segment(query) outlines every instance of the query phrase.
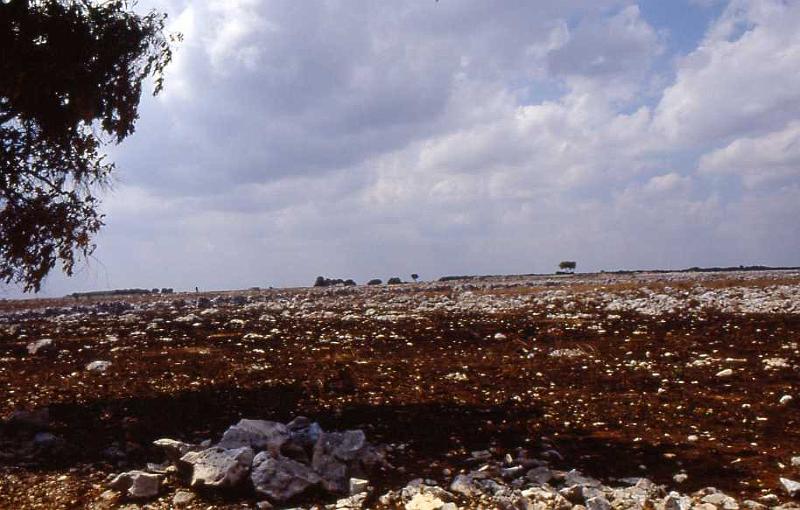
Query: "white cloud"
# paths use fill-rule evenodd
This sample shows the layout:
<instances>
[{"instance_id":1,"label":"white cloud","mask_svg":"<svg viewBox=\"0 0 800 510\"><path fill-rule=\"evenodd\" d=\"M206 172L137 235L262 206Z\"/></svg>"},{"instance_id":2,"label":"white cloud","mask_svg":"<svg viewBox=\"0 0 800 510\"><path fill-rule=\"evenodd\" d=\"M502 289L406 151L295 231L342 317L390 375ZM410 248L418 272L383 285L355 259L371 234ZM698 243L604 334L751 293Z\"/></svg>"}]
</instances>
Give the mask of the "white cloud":
<instances>
[{"instance_id":1,"label":"white cloud","mask_svg":"<svg viewBox=\"0 0 800 510\"><path fill-rule=\"evenodd\" d=\"M738 176L747 187L755 187L769 184L776 181L783 182L789 180L800 181L800 122L791 122L785 129L761 136L740 138L722 148L704 155L699 161L699 171L710 174L731 175Z\"/></svg>"},{"instance_id":2,"label":"white cloud","mask_svg":"<svg viewBox=\"0 0 800 510\"><path fill-rule=\"evenodd\" d=\"M715 144L749 133L761 133L773 130L800 116L800 71L800 3L777 0L734 0L727 7L721 18L715 22L698 48L680 62L675 83L666 89L656 111L654 126L656 132L672 145L701 146L708 143Z\"/></svg>"},{"instance_id":3,"label":"white cloud","mask_svg":"<svg viewBox=\"0 0 800 510\"><path fill-rule=\"evenodd\" d=\"M116 194L107 201L109 225L99 241L107 286L237 287L310 283L317 274L363 279L417 273L429 278L447 273L549 272L563 258L576 258L583 269L717 265L748 263L797 264L800 242L797 226L800 119L800 48L798 3L732 1L693 52L677 60L674 79L660 68L669 27L650 26L641 6L621 1L548 1L484 2L301 3L248 1L174 4L176 23L187 36L168 77L166 95L144 103L137 134L113 152L122 176ZM50 291L97 285L97 279L68 283L55 279ZM724 180L740 178L752 192L739 194Z\"/></svg>"}]
</instances>

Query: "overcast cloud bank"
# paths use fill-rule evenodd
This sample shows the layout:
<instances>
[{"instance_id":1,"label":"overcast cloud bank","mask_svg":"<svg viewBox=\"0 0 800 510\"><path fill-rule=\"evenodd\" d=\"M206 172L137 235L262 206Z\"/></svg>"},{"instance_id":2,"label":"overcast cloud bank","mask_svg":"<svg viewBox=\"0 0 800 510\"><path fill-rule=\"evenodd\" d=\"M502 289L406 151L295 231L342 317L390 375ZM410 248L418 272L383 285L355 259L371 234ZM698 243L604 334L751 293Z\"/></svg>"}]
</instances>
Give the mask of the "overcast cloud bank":
<instances>
[{"instance_id":1,"label":"overcast cloud bank","mask_svg":"<svg viewBox=\"0 0 800 510\"><path fill-rule=\"evenodd\" d=\"M137 134L110 152L120 170L114 192L105 199L106 225L95 257L76 278L50 277L44 294L58 295L77 290L138 286L222 288L311 284L317 274L358 279L418 273L425 279L450 274L549 272L563 259L577 260L579 270L753 264L800 265L800 1L681 2L683 19L657 17L653 2L546 0L498 3L485 1L376 2L220 0L153 3L171 14L172 28L185 34L161 97L144 99ZM690 18L706 27L695 39L678 28Z\"/></svg>"}]
</instances>

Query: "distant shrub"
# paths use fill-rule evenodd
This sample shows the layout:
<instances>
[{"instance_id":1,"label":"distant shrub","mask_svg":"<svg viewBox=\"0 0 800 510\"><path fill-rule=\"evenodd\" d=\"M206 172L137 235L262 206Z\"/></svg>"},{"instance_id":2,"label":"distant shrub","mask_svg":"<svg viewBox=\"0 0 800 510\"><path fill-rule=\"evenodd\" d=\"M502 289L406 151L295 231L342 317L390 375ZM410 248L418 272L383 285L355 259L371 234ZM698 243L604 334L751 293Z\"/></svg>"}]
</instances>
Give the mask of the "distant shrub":
<instances>
[{"instance_id":1,"label":"distant shrub","mask_svg":"<svg viewBox=\"0 0 800 510\"><path fill-rule=\"evenodd\" d=\"M392 277L387 280L387 284L390 285L402 284L404 282L398 277Z\"/></svg>"},{"instance_id":2,"label":"distant shrub","mask_svg":"<svg viewBox=\"0 0 800 510\"><path fill-rule=\"evenodd\" d=\"M470 275L449 275L451 276L446 276L440 277L438 281L441 282L445 282L463 280L471 280L476 279L476 276Z\"/></svg>"},{"instance_id":3,"label":"distant shrub","mask_svg":"<svg viewBox=\"0 0 800 510\"><path fill-rule=\"evenodd\" d=\"M374 278L376 279L372 279L367 282L367 285L380 285L382 284L382 280L380 279Z\"/></svg>"},{"instance_id":4,"label":"distant shrub","mask_svg":"<svg viewBox=\"0 0 800 510\"><path fill-rule=\"evenodd\" d=\"M335 279L327 278L322 276L318 276L315 281L314 287L323 287L334 286L338 285L351 286L356 285L355 281L351 279L345 280L339 278Z\"/></svg>"},{"instance_id":5,"label":"distant shrub","mask_svg":"<svg viewBox=\"0 0 800 510\"><path fill-rule=\"evenodd\" d=\"M559 269L563 271L574 272L576 268L577 264L575 261L561 261L559 264Z\"/></svg>"}]
</instances>

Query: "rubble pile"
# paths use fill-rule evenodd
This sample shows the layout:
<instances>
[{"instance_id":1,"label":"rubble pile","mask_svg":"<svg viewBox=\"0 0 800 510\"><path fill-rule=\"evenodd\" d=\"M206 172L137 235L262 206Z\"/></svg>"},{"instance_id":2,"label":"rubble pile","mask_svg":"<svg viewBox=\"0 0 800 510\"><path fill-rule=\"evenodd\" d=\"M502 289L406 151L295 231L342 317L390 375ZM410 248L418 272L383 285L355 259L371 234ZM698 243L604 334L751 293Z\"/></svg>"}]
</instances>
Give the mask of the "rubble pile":
<instances>
[{"instance_id":1,"label":"rubble pile","mask_svg":"<svg viewBox=\"0 0 800 510\"><path fill-rule=\"evenodd\" d=\"M203 484L218 487L240 485L247 479L249 464L253 460L249 477L258 496L269 498L255 504L260 509L273 508L314 487L323 487L332 495L347 495L329 503L308 503L290 508L314 510L398 509L407 510L457 510L461 509L514 510L797 510L800 504L786 499L800 494L800 483L782 478L785 495L766 493L756 499L739 500L713 487L707 487L687 494L671 490L644 477L620 478L606 484L575 469L566 471L553 468L546 460L527 457L524 449L519 449L516 458L507 453L503 459L496 459L486 450L472 452L465 462L475 468L446 478L446 483L428 479L415 479L403 486L378 495L365 479L347 478L341 468L332 468L329 457L309 464L270 453L284 435L279 423L244 420L226 433L237 444L257 445L266 448L252 460L250 446L227 450L221 447L200 450L196 447L169 440L159 442L173 461L184 451L180 461L192 466L192 485ZM140 471L133 471L116 476L109 484L113 489L125 491L132 499L153 498L159 493L159 475ZM318 439L313 451L325 450L336 458L335 463L352 462L352 454L362 450L362 434L350 432L332 434L327 442ZM179 490L172 499L174 505L194 500L194 494ZM300 434L315 433L303 422ZM304 435L300 442L306 443L310 436Z\"/></svg>"},{"instance_id":2,"label":"rubble pile","mask_svg":"<svg viewBox=\"0 0 800 510\"><path fill-rule=\"evenodd\" d=\"M725 510L794 510L800 508L800 504L791 501L780 504L781 498L768 492L756 500L738 500L713 487L707 487L688 494L672 491L643 477L632 477L615 480L611 486L576 470L564 471L552 469L542 461L534 459L513 459L505 463L489 463L476 470L455 476L447 487L442 487L433 480L413 480L401 489L388 492L377 499L382 508L398 508L406 510L447 510L470 509L525 510ZM345 500L334 508L361 508ZM794 493L787 484L787 495Z\"/></svg>"},{"instance_id":3,"label":"rubble pile","mask_svg":"<svg viewBox=\"0 0 800 510\"><path fill-rule=\"evenodd\" d=\"M360 430L349 430L341 432L324 432L319 424L304 417L298 417L288 423L261 420L243 419L227 429L218 443L190 444L167 438L157 440L153 443L164 452L166 460L163 464L148 464L147 469L124 472L111 477L108 487L128 499L138 500L155 498L161 492L163 480L173 478L178 485L186 485L195 490L233 490L250 491L272 503L282 503L312 492L333 495L347 495L354 491L364 491L367 486L366 475L385 463L383 452L367 442L364 432ZM182 491L179 499L192 499Z\"/></svg>"}]
</instances>

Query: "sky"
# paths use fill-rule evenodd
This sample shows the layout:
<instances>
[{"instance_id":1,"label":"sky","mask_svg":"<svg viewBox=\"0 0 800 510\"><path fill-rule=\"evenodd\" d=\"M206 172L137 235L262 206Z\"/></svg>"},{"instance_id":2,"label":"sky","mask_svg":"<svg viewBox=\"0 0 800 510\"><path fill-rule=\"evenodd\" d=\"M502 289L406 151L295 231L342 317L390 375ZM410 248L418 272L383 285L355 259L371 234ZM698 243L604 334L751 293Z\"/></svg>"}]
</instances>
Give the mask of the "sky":
<instances>
[{"instance_id":1,"label":"sky","mask_svg":"<svg viewBox=\"0 0 800 510\"><path fill-rule=\"evenodd\" d=\"M169 14L169 29L183 33L161 95L143 97L136 133L107 152L119 167L113 187L103 198L107 224L96 240L98 248L71 279L54 271L40 294L60 296L75 291L136 287L224 289L310 285L317 275L365 280L418 273L423 280L451 274L500 274L553 272L560 260L577 260L579 271L735 265L800 265L800 0L518 0L362 1L169 0L141 2L138 9L156 8Z\"/></svg>"}]
</instances>

